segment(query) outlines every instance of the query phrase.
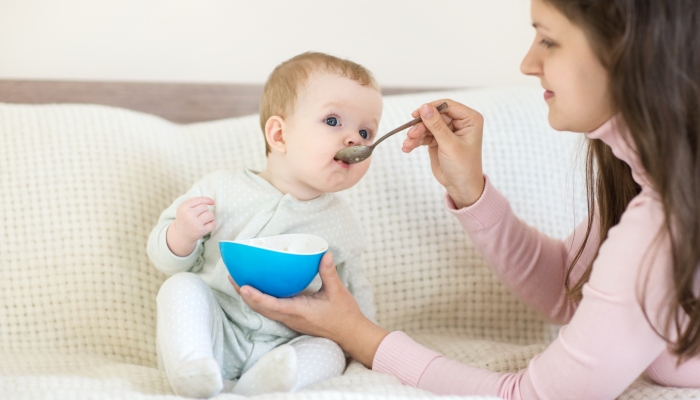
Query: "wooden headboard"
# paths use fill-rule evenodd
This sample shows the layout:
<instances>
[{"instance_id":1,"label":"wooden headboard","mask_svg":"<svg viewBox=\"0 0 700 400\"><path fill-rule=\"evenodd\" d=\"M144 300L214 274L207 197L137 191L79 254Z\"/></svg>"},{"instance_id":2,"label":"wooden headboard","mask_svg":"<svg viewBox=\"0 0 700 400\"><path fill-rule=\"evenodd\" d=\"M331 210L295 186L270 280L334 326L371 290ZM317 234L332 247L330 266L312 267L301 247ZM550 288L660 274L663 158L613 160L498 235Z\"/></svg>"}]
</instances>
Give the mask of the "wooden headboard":
<instances>
[{"instance_id":1,"label":"wooden headboard","mask_svg":"<svg viewBox=\"0 0 700 400\"><path fill-rule=\"evenodd\" d=\"M19 80L0 80L0 102L37 104L56 103L87 103L114 106L157 115L176 123L191 123L232 117L257 113L263 85L166 83L114 82L80 81L41 81ZM382 88L384 95L440 90L440 88L394 88Z\"/></svg>"}]
</instances>

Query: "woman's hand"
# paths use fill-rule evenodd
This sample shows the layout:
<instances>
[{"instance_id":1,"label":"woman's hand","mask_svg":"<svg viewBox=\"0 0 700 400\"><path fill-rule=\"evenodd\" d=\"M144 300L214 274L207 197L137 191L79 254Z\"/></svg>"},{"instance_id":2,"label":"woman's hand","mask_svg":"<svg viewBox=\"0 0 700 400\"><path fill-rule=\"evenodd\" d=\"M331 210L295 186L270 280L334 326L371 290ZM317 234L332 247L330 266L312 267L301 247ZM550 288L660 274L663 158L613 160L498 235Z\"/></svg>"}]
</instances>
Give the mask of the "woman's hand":
<instances>
[{"instance_id":1,"label":"woman's hand","mask_svg":"<svg viewBox=\"0 0 700 400\"><path fill-rule=\"evenodd\" d=\"M330 253L326 253L320 263L319 272L322 282L322 288L311 296L301 295L290 298L277 298L264 294L250 286L238 287L229 275L229 279L243 300L255 311L264 316L282 323L300 333L326 338L335 341L346 353L370 368L377 349L388 332L373 323L363 315L355 299L340 281Z\"/></svg>"},{"instance_id":2,"label":"woman's hand","mask_svg":"<svg viewBox=\"0 0 700 400\"><path fill-rule=\"evenodd\" d=\"M481 195L485 184L483 175L481 154L484 119L482 115L474 110L462 104L447 99L435 101L424 105L412 113L413 117L421 116L422 122L411 128L407 133L407 138L404 142L402 151L409 152L422 145L428 146L432 171L435 177L447 190L458 209L475 203ZM443 102L448 102L448 109L443 113L438 113L435 106Z\"/></svg>"}]
</instances>

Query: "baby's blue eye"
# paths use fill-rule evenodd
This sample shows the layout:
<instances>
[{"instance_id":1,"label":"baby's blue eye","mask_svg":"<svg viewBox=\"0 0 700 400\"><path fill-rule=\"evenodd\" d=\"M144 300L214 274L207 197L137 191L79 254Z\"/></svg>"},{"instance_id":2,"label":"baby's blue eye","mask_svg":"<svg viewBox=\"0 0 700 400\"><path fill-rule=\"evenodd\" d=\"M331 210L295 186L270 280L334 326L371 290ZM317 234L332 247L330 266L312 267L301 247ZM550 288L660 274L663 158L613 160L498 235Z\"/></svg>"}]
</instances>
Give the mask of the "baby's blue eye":
<instances>
[{"instance_id":1,"label":"baby's blue eye","mask_svg":"<svg viewBox=\"0 0 700 400\"><path fill-rule=\"evenodd\" d=\"M359 131L360 136L364 139L368 139L369 138L369 134L366 129L365 131L364 129Z\"/></svg>"},{"instance_id":2,"label":"baby's blue eye","mask_svg":"<svg viewBox=\"0 0 700 400\"><path fill-rule=\"evenodd\" d=\"M326 117L325 123L330 126L336 126L338 123L338 121L336 117L328 117L327 119Z\"/></svg>"}]
</instances>

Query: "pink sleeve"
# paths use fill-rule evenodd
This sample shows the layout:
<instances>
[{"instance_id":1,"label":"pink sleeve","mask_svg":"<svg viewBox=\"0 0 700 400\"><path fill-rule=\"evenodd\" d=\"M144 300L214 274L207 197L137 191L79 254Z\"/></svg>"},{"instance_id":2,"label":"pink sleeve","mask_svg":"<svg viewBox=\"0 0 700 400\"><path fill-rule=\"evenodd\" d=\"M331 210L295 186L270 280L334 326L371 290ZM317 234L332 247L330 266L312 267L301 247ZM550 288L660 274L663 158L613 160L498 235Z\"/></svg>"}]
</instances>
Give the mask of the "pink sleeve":
<instances>
[{"instance_id":1,"label":"pink sleeve","mask_svg":"<svg viewBox=\"0 0 700 400\"><path fill-rule=\"evenodd\" d=\"M655 242L659 227L664 223L660 205L644 195L630 203L619 224L611 229L597 256L589 282L584 287L582 300L568 324L562 328L556 340L541 354L533 358L525 371L504 374L482 370L448 359L417 344L401 332L393 332L380 344L374 359L373 369L397 376L402 382L440 394L471 394L496 395L506 399L561 399L568 398L613 399L622 393L666 348L666 341L656 333L662 328L667 304L668 290L672 285L669 245L667 241ZM462 222L468 224L478 220L477 230L499 225L507 234L533 235L529 229L515 229L508 224L522 225L512 222L489 221L483 214L478 213ZM502 243L492 247L482 243L483 248L487 250L503 246L504 251L518 251L538 259L542 257L542 247L553 248L548 240L541 239L546 245L537 240L532 241L540 250L533 252L521 248L522 244L511 246ZM644 288L644 309L640 304L639 285L644 282L654 282ZM509 210L502 210L502 218L514 218ZM491 232L494 241L501 241L495 233ZM490 195L485 194L482 198L489 199ZM515 242L524 241L516 237Z\"/></svg>"},{"instance_id":2,"label":"pink sleeve","mask_svg":"<svg viewBox=\"0 0 700 400\"><path fill-rule=\"evenodd\" d=\"M499 396L499 389L510 382L519 384L519 378L526 371L516 374L503 374L473 367L447 358L432 350L426 348L417 343L404 333L396 331L389 334L381 343L374 358L372 370L396 376L403 384L424 389L437 394L459 394Z\"/></svg>"},{"instance_id":3,"label":"pink sleeve","mask_svg":"<svg viewBox=\"0 0 700 400\"><path fill-rule=\"evenodd\" d=\"M460 222L481 254L507 287L525 302L554 322L560 324L568 322L572 316L576 306L565 299L565 279L568 266L584 238L588 221L584 220L564 242L547 236L526 224L515 216L507 200L490 182L487 176L484 192L478 201L469 207L457 210L448 194L445 198L446 207ZM596 220L583 254L577 262L572 275L573 283L581 276L594 256L595 249L598 239L598 226Z\"/></svg>"}]
</instances>

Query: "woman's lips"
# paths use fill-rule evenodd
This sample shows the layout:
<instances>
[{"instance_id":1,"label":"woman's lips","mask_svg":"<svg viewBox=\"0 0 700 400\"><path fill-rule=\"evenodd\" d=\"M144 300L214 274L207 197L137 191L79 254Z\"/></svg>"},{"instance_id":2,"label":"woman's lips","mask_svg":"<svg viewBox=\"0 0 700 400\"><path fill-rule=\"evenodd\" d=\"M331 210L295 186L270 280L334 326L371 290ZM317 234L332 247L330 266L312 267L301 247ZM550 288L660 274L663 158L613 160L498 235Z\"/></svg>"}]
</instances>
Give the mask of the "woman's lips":
<instances>
[{"instance_id":1,"label":"woman's lips","mask_svg":"<svg viewBox=\"0 0 700 400\"><path fill-rule=\"evenodd\" d=\"M554 97L554 92L553 92L549 90L545 90L544 95L544 99L547 100L553 97Z\"/></svg>"}]
</instances>

